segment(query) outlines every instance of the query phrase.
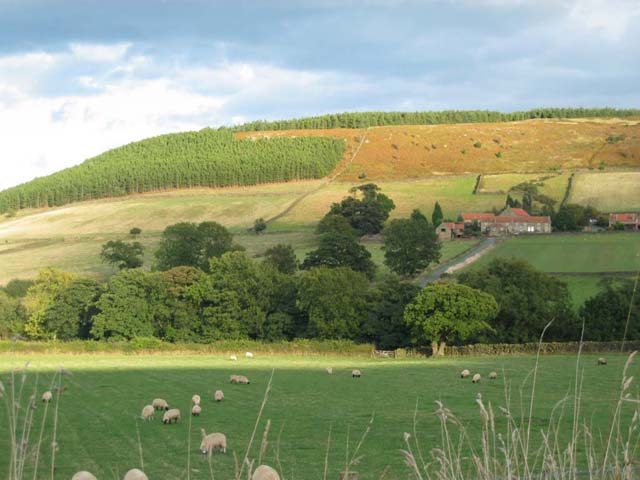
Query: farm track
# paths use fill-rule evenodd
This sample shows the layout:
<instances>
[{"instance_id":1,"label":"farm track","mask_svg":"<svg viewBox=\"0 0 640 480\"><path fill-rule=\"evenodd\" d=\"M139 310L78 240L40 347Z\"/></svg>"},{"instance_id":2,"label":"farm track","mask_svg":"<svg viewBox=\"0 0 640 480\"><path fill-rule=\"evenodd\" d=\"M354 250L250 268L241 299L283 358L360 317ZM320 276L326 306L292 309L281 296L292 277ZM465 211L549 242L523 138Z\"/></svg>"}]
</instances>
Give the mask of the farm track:
<instances>
[{"instance_id":1,"label":"farm track","mask_svg":"<svg viewBox=\"0 0 640 480\"><path fill-rule=\"evenodd\" d=\"M316 188L307 192L306 192L296 199L282 211L266 220L266 223L271 223L283 217L293 210L299 203L309 196L318 192L331 183L339 176L343 174L352 164L359 152L367 137L367 133L371 127L370 127L365 130L354 152L346 163L342 169L340 169L331 175L325 178L323 182Z\"/></svg>"}]
</instances>

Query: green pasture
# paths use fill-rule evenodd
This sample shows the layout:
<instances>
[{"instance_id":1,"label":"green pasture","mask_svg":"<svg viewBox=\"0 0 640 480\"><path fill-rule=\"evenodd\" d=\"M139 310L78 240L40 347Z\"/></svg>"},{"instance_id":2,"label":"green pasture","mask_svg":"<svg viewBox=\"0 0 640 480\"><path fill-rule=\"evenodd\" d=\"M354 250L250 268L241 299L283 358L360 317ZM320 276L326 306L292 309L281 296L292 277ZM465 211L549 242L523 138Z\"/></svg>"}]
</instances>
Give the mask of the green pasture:
<instances>
[{"instance_id":1,"label":"green pasture","mask_svg":"<svg viewBox=\"0 0 640 480\"><path fill-rule=\"evenodd\" d=\"M233 478L234 457L243 458L272 371L274 380L249 458L256 458L267 420L271 421L269 444L264 461L275 466L277 446L286 479L321 479L329 433L329 478L337 478L344 465L347 446L352 452L373 416L371 429L361 449L362 460L356 468L363 478L378 478L385 468L389 468L388 478L408 478L399 449L404 448L403 432L413 432L414 408L418 405L416 430L424 456L440 444L438 420L433 414L436 399L442 401L467 427L475 449L479 440L479 414L475 399L478 393L497 410L505 404L505 388L511 392L513 414L520 420L519 389L523 386L527 411L534 356L424 360L382 360L355 358L259 356L232 362L222 356L156 355L9 355L0 356L0 376L7 386L11 369L30 361L24 395L31 395L37 380L36 396L48 389L55 369L62 365L73 374L62 378L66 389L59 399L55 479L68 479L77 470L88 469L100 478L119 478L130 468L141 466L137 430L140 436L144 468L150 479L185 479L190 455L191 480L211 478L206 457L198 452L200 428L227 434L229 453L213 455L212 466L216 478ZM593 356L582 357L584 387L580 414L590 423L597 438L605 437L626 356L611 355L607 367L598 367ZM539 429L547 427L555 404L573 391L576 358L571 356L545 356L540 359L533 414L532 439L539 446ZM156 397L165 398L172 407L180 408L184 415L178 425L163 425L159 413L151 423L138 419L142 407ZM54 407L52 402L45 424L39 478L48 478ZM0 452L8 453L7 414L5 409L0 409ZM195 418L187 416L192 394L202 395L202 416ZM482 374L484 378L478 385L457 377L463 367ZM560 438L570 431L571 400L560 423ZM228 376L235 373L249 376L250 385L229 385ZM45 407L38 402L33 440L39 432ZM0 477L7 476L7 455L0 455ZM217 404L211 399L216 389L225 391L225 401ZM352 379L350 373L354 367L363 371L362 379ZM499 371L499 379L491 382L486 378L491 370ZM504 418L497 414L498 431L504 431ZM34 463L31 457L26 478L31 478ZM628 374L640 375L637 361ZM326 366L333 366L333 376L324 373ZM624 407L623 414L629 415L632 409Z\"/></svg>"}]
</instances>

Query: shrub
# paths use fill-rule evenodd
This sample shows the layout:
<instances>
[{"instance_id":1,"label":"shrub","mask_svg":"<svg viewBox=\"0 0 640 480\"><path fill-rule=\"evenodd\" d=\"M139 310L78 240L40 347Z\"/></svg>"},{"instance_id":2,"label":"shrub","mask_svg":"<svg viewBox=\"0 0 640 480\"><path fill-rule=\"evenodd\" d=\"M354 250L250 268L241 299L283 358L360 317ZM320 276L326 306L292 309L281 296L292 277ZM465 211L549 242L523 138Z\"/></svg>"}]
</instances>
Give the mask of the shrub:
<instances>
[{"instance_id":1,"label":"shrub","mask_svg":"<svg viewBox=\"0 0 640 480\"><path fill-rule=\"evenodd\" d=\"M480 148L482 147L482 143L478 141L479 142L476 142L472 145L476 148Z\"/></svg>"}]
</instances>

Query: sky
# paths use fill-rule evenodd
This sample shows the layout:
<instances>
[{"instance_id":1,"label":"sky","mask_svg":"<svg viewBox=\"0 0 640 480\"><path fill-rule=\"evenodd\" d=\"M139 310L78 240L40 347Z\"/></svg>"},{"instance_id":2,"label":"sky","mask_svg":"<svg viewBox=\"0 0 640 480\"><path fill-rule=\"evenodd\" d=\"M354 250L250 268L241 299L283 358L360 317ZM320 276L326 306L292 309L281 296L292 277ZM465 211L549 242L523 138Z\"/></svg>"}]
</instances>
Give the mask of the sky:
<instances>
[{"instance_id":1,"label":"sky","mask_svg":"<svg viewBox=\"0 0 640 480\"><path fill-rule=\"evenodd\" d=\"M640 0L287 0L271 1L159 0L0 0L0 190L72 166L108 149L158 134L235 124L258 119L271 120L345 111L475 109L508 111L555 106L606 106L624 108L640 108Z\"/></svg>"}]
</instances>

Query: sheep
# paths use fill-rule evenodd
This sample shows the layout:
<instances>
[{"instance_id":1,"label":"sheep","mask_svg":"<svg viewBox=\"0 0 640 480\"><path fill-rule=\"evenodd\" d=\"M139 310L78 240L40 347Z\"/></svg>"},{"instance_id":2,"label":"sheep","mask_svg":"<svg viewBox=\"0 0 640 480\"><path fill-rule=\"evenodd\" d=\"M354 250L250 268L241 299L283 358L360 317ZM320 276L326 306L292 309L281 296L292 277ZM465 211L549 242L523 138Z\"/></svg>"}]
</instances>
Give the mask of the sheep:
<instances>
[{"instance_id":1,"label":"sheep","mask_svg":"<svg viewBox=\"0 0 640 480\"><path fill-rule=\"evenodd\" d=\"M192 397L192 401L193 405L199 405L201 401L201 399L200 395L196 394L195 393Z\"/></svg>"},{"instance_id":2,"label":"sheep","mask_svg":"<svg viewBox=\"0 0 640 480\"><path fill-rule=\"evenodd\" d=\"M80 471L76 473L75 473L72 478L71 480L97 480L97 479L94 475L87 471Z\"/></svg>"},{"instance_id":3,"label":"sheep","mask_svg":"<svg viewBox=\"0 0 640 480\"><path fill-rule=\"evenodd\" d=\"M132 469L127 472L123 478L123 480L148 480L148 478L144 472L138 469Z\"/></svg>"},{"instance_id":4,"label":"sheep","mask_svg":"<svg viewBox=\"0 0 640 480\"><path fill-rule=\"evenodd\" d=\"M204 429L201 429L201 436L202 440L200 446L200 450L203 454L207 454L211 455L214 449L218 448L223 452L221 453L226 453L227 443L225 434L219 433L212 433L207 435Z\"/></svg>"},{"instance_id":5,"label":"sheep","mask_svg":"<svg viewBox=\"0 0 640 480\"><path fill-rule=\"evenodd\" d=\"M466 378L470 375L470 371L468 369L464 369L460 374L460 378Z\"/></svg>"},{"instance_id":6,"label":"sheep","mask_svg":"<svg viewBox=\"0 0 640 480\"><path fill-rule=\"evenodd\" d=\"M360 370L355 369L353 370L352 371L352 378L359 378L361 377L361 373Z\"/></svg>"},{"instance_id":7,"label":"sheep","mask_svg":"<svg viewBox=\"0 0 640 480\"><path fill-rule=\"evenodd\" d=\"M493 380L497 379L497 372L493 371L491 373L490 371L489 378L491 380Z\"/></svg>"},{"instance_id":8,"label":"sheep","mask_svg":"<svg viewBox=\"0 0 640 480\"><path fill-rule=\"evenodd\" d=\"M246 358L253 358L254 356L252 352L246 352L245 355Z\"/></svg>"},{"instance_id":9,"label":"sheep","mask_svg":"<svg viewBox=\"0 0 640 480\"><path fill-rule=\"evenodd\" d=\"M200 405L194 405L191 410L192 417L193 416L199 416L201 412L201 408Z\"/></svg>"},{"instance_id":10,"label":"sheep","mask_svg":"<svg viewBox=\"0 0 640 480\"><path fill-rule=\"evenodd\" d=\"M163 399L159 398L157 398L152 401L152 406L153 406L155 410L165 410L165 411L169 410L169 406L167 402Z\"/></svg>"},{"instance_id":11,"label":"sheep","mask_svg":"<svg viewBox=\"0 0 640 480\"><path fill-rule=\"evenodd\" d=\"M51 391L45 391L42 396L42 402L47 403L51 401L52 397L53 396Z\"/></svg>"},{"instance_id":12,"label":"sheep","mask_svg":"<svg viewBox=\"0 0 640 480\"><path fill-rule=\"evenodd\" d=\"M333 372L332 367L327 367L326 366L325 371L328 375L331 375Z\"/></svg>"},{"instance_id":13,"label":"sheep","mask_svg":"<svg viewBox=\"0 0 640 480\"><path fill-rule=\"evenodd\" d=\"M272 467L265 465L261 465L256 468L251 478L253 480L280 480L280 477L276 471Z\"/></svg>"},{"instance_id":14,"label":"sheep","mask_svg":"<svg viewBox=\"0 0 640 480\"><path fill-rule=\"evenodd\" d=\"M240 384L248 384L250 383L247 377L246 376L238 375L231 375L230 377L230 381L231 383Z\"/></svg>"},{"instance_id":15,"label":"sheep","mask_svg":"<svg viewBox=\"0 0 640 480\"><path fill-rule=\"evenodd\" d=\"M164 424L177 423L181 418L181 414L179 409L170 409L164 413L162 421Z\"/></svg>"},{"instance_id":16,"label":"sheep","mask_svg":"<svg viewBox=\"0 0 640 480\"><path fill-rule=\"evenodd\" d=\"M597 365L607 365L608 361L606 358L602 357L601 357L597 359Z\"/></svg>"},{"instance_id":17,"label":"sheep","mask_svg":"<svg viewBox=\"0 0 640 480\"><path fill-rule=\"evenodd\" d=\"M217 390L214 394L214 398L216 402L219 402L223 400L224 398L224 394L222 390Z\"/></svg>"},{"instance_id":18,"label":"sheep","mask_svg":"<svg viewBox=\"0 0 640 480\"><path fill-rule=\"evenodd\" d=\"M154 405L146 405L142 410L141 418L144 420L151 420L154 418L155 410L153 406Z\"/></svg>"},{"instance_id":19,"label":"sheep","mask_svg":"<svg viewBox=\"0 0 640 480\"><path fill-rule=\"evenodd\" d=\"M479 373L475 373L477 374L474 374L472 379L472 383L476 383L480 382L481 378L481 375Z\"/></svg>"},{"instance_id":20,"label":"sheep","mask_svg":"<svg viewBox=\"0 0 640 480\"><path fill-rule=\"evenodd\" d=\"M229 360L233 361L237 361L237 356L235 355L231 355L229 358Z\"/></svg>"}]
</instances>

